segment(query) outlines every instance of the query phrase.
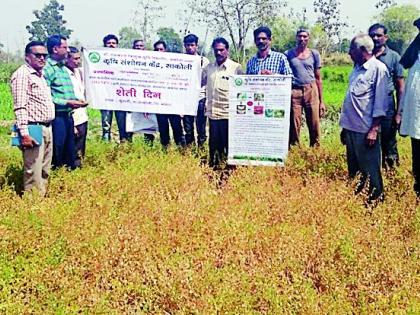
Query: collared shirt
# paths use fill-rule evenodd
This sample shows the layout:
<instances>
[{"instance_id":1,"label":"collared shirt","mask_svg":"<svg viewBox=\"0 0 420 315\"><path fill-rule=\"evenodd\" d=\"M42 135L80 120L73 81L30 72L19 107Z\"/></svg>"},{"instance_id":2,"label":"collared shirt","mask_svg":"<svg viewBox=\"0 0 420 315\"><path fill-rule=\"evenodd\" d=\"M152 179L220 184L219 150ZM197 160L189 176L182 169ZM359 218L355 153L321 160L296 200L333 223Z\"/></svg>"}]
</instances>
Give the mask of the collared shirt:
<instances>
[{"instance_id":1,"label":"collared shirt","mask_svg":"<svg viewBox=\"0 0 420 315\"><path fill-rule=\"evenodd\" d=\"M73 73L73 71L66 67L66 69L69 74L70 78L72 82L75 95L78 100L85 100L85 88L83 82L82 76L82 72L81 68L76 68ZM74 125L77 126L84 123L88 121L87 107L81 107L73 110L73 115Z\"/></svg>"},{"instance_id":2,"label":"collared shirt","mask_svg":"<svg viewBox=\"0 0 420 315\"><path fill-rule=\"evenodd\" d=\"M273 73L285 75L293 75L293 74L286 56L279 52L269 50L267 57L263 59L258 57L258 53L254 56L248 61L247 66L246 74L261 74L261 70L269 70Z\"/></svg>"},{"instance_id":3,"label":"collared shirt","mask_svg":"<svg viewBox=\"0 0 420 315\"><path fill-rule=\"evenodd\" d=\"M47 123L54 119L55 115L54 110L54 105L52 101L51 92L44 77L37 72L37 71L27 64L25 64L18 68L13 74L11 80L11 84L14 103L14 110L16 117L16 123L21 135L24 136L29 135L28 128L28 122L36 122Z\"/></svg>"},{"instance_id":4,"label":"collared shirt","mask_svg":"<svg viewBox=\"0 0 420 315\"><path fill-rule=\"evenodd\" d=\"M388 95L387 84L388 71L385 65L373 56L361 66L355 66L349 78L349 85L343 105L339 124L343 128L352 131L363 133L367 133L372 126L373 118L385 116L387 108L387 99Z\"/></svg>"},{"instance_id":5,"label":"collared shirt","mask_svg":"<svg viewBox=\"0 0 420 315\"><path fill-rule=\"evenodd\" d=\"M231 77L236 74L242 74L242 70L241 65L229 59L227 59L224 63L219 66L217 62L211 63L203 70L203 85L206 85L207 98L206 111L206 116L212 119L228 119L229 101L229 81Z\"/></svg>"},{"instance_id":6,"label":"collared shirt","mask_svg":"<svg viewBox=\"0 0 420 315\"><path fill-rule=\"evenodd\" d=\"M388 80L388 87L389 93L392 93L395 89L395 85L394 83L396 79L404 77L403 72L403 68L401 64L399 62L401 58L399 54L395 51L386 46L385 45L385 49L381 55L377 57L376 58L385 64L387 67L389 75Z\"/></svg>"},{"instance_id":7,"label":"collared shirt","mask_svg":"<svg viewBox=\"0 0 420 315\"><path fill-rule=\"evenodd\" d=\"M72 109L67 105L67 100L75 100L77 99L74 93L72 82L64 64L64 63L55 61L51 58L47 58L46 65L43 70L44 76L47 82L51 89L52 96L55 107L55 112L71 112Z\"/></svg>"},{"instance_id":8,"label":"collared shirt","mask_svg":"<svg viewBox=\"0 0 420 315\"><path fill-rule=\"evenodd\" d=\"M203 70L207 67L210 62L209 61L207 57L201 56L201 69ZM203 86L200 92L200 97L199 95L200 100L206 98L206 88L207 87Z\"/></svg>"}]
</instances>

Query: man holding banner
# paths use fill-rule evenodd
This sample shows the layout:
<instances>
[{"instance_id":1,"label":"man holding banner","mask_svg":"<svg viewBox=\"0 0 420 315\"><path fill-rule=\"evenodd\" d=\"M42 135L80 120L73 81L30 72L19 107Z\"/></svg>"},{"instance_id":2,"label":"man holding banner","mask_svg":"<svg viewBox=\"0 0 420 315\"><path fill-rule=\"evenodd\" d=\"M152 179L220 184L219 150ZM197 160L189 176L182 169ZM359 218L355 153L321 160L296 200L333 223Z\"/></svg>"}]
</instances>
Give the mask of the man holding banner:
<instances>
[{"instance_id":1,"label":"man holding banner","mask_svg":"<svg viewBox=\"0 0 420 315\"><path fill-rule=\"evenodd\" d=\"M229 107L229 79L233 75L242 73L241 65L228 58L229 54L229 44L226 39L220 37L213 40L212 46L216 61L208 65L204 70L202 76L202 86L206 85L207 100L206 115L209 119L209 142L210 166L214 167L225 161L228 155L228 129Z\"/></svg>"},{"instance_id":2,"label":"man holding banner","mask_svg":"<svg viewBox=\"0 0 420 315\"><path fill-rule=\"evenodd\" d=\"M115 111L109 110L101 110L102 126L102 139L109 142L111 140L111 136L112 116L114 111L119 131L119 138L121 142L129 141L130 143L132 140L132 133L127 133L126 128L126 111L122 111L116 110ZM103 38L103 43L104 47L113 48L117 48L119 42L118 37L112 34L109 34Z\"/></svg>"},{"instance_id":3,"label":"man holding banner","mask_svg":"<svg viewBox=\"0 0 420 315\"><path fill-rule=\"evenodd\" d=\"M198 103L197 114L196 116L188 115L183 115L183 124L185 133L186 145L190 145L195 143L194 126L194 119L196 123L197 133L197 141L198 147L202 147L207 139L206 132L206 118L205 114L206 92L204 86L200 93L200 99ZM198 55L198 38L195 34L190 34L185 36L183 41L185 50L186 53L192 55ZM200 56L201 60L201 68L203 69L209 64L209 60L205 56Z\"/></svg>"},{"instance_id":4,"label":"man holding banner","mask_svg":"<svg viewBox=\"0 0 420 315\"><path fill-rule=\"evenodd\" d=\"M166 148L168 147L170 141L169 128L169 122L172 128L174 140L177 145L183 147L185 146L185 139L181 122L181 116L174 114L157 114L157 119L159 130L160 137L160 141L163 147ZM166 52L166 43L160 40L154 43L154 51Z\"/></svg>"}]
</instances>

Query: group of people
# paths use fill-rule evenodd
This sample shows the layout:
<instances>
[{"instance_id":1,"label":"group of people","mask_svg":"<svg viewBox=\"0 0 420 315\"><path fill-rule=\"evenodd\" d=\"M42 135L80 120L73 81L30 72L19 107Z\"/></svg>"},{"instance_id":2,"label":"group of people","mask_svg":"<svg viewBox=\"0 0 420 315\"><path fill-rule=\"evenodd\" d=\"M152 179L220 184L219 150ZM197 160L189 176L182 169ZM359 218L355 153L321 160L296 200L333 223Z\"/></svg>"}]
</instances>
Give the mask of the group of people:
<instances>
[{"instance_id":1,"label":"group of people","mask_svg":"<svg viewBox=\"0 0 420 315\"><path fill-rule=\"evenodd\" d=\"M362 191L368 182L368 196L367 203L371 204L384 199L381 169L393 169L399 165L399 158L396 135L399 128L402 136L409 135L412 139L412 168L414 179L414 192L420 198L420 149L418 143L420 132L420 88L419 69L418 65L420 56L419 35L402 57L385 45L388 39L387 28L381 24L374 24L369 28L368 33L355 36L351 42L349 54L354 63L354 67L349 79L349 86L344 100L339 124L342 128L341 141L346 146L349 177L354 178L360 176L356 189L356 193ZM408 85L404 87L403 66L410 69L408 80ZM412 23L420 30L420 18Z\"/></svg>"},{"instance_id":2,"label":"group of people","mask_svg":"<svg viewBox=\"0 0 420 315\"><path fill-rule=\"evenodd\" d=\"M383 197L381 166L388 168L397 167L399 160L396 139L397 128L402 118L401 131L413 138L413 172L415 180L415 191L419 197L419 164L420 128L418 68L419 35L401 60L402 65L412 68L408 81L411 86L404 94L403 71L398 54L386 46L387 30L384 25L374 24L369 29L369 34L356 35L351 42L349 54L355 65L350 77L349 87L343 104L340 125L343 129L341 136L342 142L346 145L349 176L354 177L360 174L358 192L369 182L369 199L373 201ZM24 190L38 189L44 195L51 163L53 167L65 166L71 169L79 166L85 150L87 126L87 116L82 73L80 69L80 54L76 47L68 47L66 38L59 35L48 37L47 43L32 41L25 48L25 63L14 73L11 80L17 126L20 133L24 164ZM156 114L161 144L166 148L170 142L170 125L175 144L182 147L195 144L202 148L207 139L206 130L207 118L209 122L209 166L219 166L228 156L229 80L234 75L243 73L242 66L229 58L229 42L221 36L213 40L211 46L216 60L212 63L205 57L201 56L202 86L196 116L164 114ZM291 75L292 80L289 145L299 144L303 112L309 129L310 146L320 146L320 119L327 110L323 100L321 72L322 62L318 51L309 48L310 32L306 29L299 29L296 34L296 47L283 54L271 49L272 37L271 30L263 25L253 32L257 53L247 62L245 74L250 75ZM126 129L126 111L101 110L103 141L110 141L112 120L114 111L118 127L120 142L132 141L133 134ZM186 54L198 55L198 37L192 33L185 37L183 42ZM38 144L29 134L27 125L40 125L43 129L43 142ZM119 42L117 36L110 34L103 38L104 47L117 48ZM167 48L165 41L158 40L153 46L154 51L165 52ZM134 40L132 48L144 50L146 46L144 40ZM154 141L154 135L145 134L145 140L150 143ZM419 29L420 19L414 23ZM155 113L143 113L146 117Z\"/></svg>"}]
</instances>

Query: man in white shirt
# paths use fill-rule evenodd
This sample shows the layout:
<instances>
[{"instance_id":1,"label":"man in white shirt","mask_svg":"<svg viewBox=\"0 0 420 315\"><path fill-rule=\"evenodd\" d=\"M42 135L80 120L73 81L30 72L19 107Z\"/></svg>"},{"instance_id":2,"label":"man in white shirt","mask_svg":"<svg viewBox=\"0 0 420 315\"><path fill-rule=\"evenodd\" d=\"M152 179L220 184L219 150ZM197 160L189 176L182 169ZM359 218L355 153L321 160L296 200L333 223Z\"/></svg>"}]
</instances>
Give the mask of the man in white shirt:
<instances>
[{"instance_id":1,"label":"man in white shirt","mask_svg":"<svg viewBox=\"0 0 420 315\"><path fill-rule=\"evenodd\" d=\"M74 128L75 136L75 144L76 154L75 167L81 167L81 162L85 154L86 146L86 141L88 125L88 116L86 107L80 107L73 111ZM82 71L80 67L81 61L81 56L79 51L76 47L70 46L69 49L70 51L66 60L66 66L73 85L74 92L77 98L81 100L85 100L85 87L84 87Z\"/></svg>"}]
</instances>

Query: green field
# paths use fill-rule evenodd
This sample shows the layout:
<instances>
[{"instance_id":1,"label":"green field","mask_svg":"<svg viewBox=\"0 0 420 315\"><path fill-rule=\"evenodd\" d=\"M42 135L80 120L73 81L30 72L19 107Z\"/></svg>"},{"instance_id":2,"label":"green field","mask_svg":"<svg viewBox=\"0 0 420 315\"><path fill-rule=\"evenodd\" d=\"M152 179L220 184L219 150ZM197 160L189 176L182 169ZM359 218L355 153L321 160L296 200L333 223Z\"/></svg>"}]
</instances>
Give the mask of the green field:
<instances>
[{"instance_id":1,"label":"green field","mask_svg":"<svg viewBox=\"0 0 420 315\"><path fill-rule=\"evenodd\" d=\"M21 190L21 158L19 150L9 146L8 128L13 117L10 93L6 84L1 85L1 117L0 138L0 312L7 314L122 314L326 314L420 314L419 248L420 240L420 208L416 202L412 187L410 147L408 139L400 137L401 165L394 174L385 174L386 200L374 209L364 208L362 197L352 195L353 183L347 183L344 148L338 138L337 114L345 92L349 67L327 67L323 69L325 98L330 114L322 125L323 136L321 149L310 149L305 145L292 149L285 168L239 167L228 178L210 169L196 152L180 152L173 147L165 154L158 145L149 148L138 135L132 145L104 144L99 140L99 123L97 111L90 113L92 119L84 168L71 172L61 170L53 172L50 182L48 198L43 199L36 195L19 196L16 192Z\"/></svg>"}]
</instances>

